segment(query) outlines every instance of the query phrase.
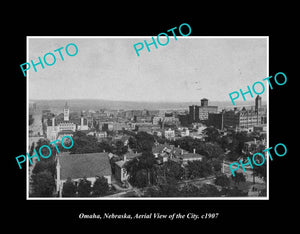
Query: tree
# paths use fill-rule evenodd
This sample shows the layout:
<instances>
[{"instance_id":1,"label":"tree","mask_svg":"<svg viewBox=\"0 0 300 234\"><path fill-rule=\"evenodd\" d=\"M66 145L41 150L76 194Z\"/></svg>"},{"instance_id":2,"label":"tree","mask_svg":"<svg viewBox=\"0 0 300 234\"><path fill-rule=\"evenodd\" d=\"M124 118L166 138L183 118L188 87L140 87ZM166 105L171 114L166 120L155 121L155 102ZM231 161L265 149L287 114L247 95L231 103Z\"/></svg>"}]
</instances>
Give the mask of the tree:
<instances>
[{"instance_id":1,"label":"tree","mask_svg":"<svg viewBox=\"0 0 300 234\"><path fill-rule=\"evenodd\" d=\"M217 176L215 180L215 184L223 187L228 187L230 184L230 179L224 174L222 175Z\"/></svg>"},{"instance_id":2,"label":"tree","mask_svg":"<svg viewBox=\"0 0 300 234\"><path fill-rule=\"evenodd\" d=\"M143 169L141 169L136 172L136 173L134 185L135 186L140 187L138 188L146 187L148 183L148 174L147 170Z\"/></svg>"},{"instance_id":3,"label":"tree","mask_svg":"<svg viewBox=\"0 0 300 234\"><path fill-rule=\"evenodd\" d=\"M136 186L141 187L142 185L147 186L145 185L144 184L144 173L146 173L146 180L148 185L153 184L154 180L154 175L153 177L154 170L154 166L156 162L154 155L150 152L144 151L141 156L130 161L125 164L125 168L129 176L129 182L134 186ZM143 178L138 178L141 177Z\"/></svg>"},{"instance_id":4,"label":"tree","mask_svg":"<svg viewBox=\"0 0 300 234\"><path fill-rule=\"evenodd\" d=\"M180 191L180 196L185 197L198 197L200 196L200 192L198 187L193 184L188 184L184 185Z\"/></svg>"},{"instance_id":5,"label":"tree","mask_svg":"<svg viewBox=\"0 0 300 234\"><path fill-rule=\"evenodd\" d=\"M267 173L266 168L266 163L262 164L264 165L258 166L253 163L253 176L257 176L261 178L266 182Z\"/></svg>"},{"instance_id":6,"label":"tree","mask_svg":"<svg viewBox=\"0 0 300 234\"><path fill-rule=\"evenodd\" d=\"M134 136L130 136L128 140L128 144L131 149L136 150L137 150L137 141L135 137Z\"/></svg>"},{"instance_id":7,"label":"tree","mask_svg":"<svg viewBox=\"0 0 300 234\"><path fill-rule=\"evenodd\" d=\"M232 174L231 176L232 178L235 183L235 184L239 184L241 182L245 182L246 180L246 179L243 173L242 172L238 173L240 172L236 172L234 177Z\"/></svg>"},{"instance_id":8,"label":"tree","mask_svg":"<svg viewBox=\"0 0 300 234\"><path fill-rule=\"evenodd\" d=\"M204 197L217 197L221 195L221 194L217 188L216 187L216 186L209 184L205 184L200 187L199 192L200 193L199 196Z\"/></svg>"},{"instance_id":9,"label":"tree","mask_svg":"<svg viewBox=\"0 0 300 234\"><path fill-rule=\"evenodd\" d=\"M33 174L37 174L43 171L47 171L51 173L52 177L55 178L56 174L56 164L54 160L50 161L51 160L46 161L48 160L41 159L41 161L38 161L35 165L32 171Z\"/></svg>"},{"instance_id":10,"label":"tree","mask_svg":"<svg viewBox=\"0 0 300 234\"><path fill-rule=\"evenodd\" d=\"M209 158L219 158L221 159L223 157L224 153L223 149L221 148L219 144L215 142L216 143L206 142L208 143L201 144L199 149L196 148L196 152L198 151L199 153L204 155L208 157Z\"/></svg>"},{"instance_id":11,"label":"tree","mask_svg":"<svg viewBox=\"0 0 300 234\"><path fill-rule=\"evenodd\" d=\"M78 196L81 197L88 197L90 196L91 188L91 182L86 179L86 177L82 178L84 179L80 179L78 186Z\"/></svg>"},{"instance_id":12,"label":"tree","mask_svg":"<svg viewBox=\"0 0 300 234\"><path fill-rule=\"evenodd\" d=\"M151 152L154 144L154 137L151 135L145 132L141 131L142 132L138 132L135 137L137 142L137 148L139 152Z\"/></svg>"},{"instance_id":13,"label":"tree","mask_svg":"<svg viewBox=\"0 0 300 234\"><path fill-rule=\"evenodd\" d=\"M188 163L186 166L188 178L192 179L195 178L199 178L206 177L212 174L213 171L211 166L206 159L204 159L201 161L197 160L193 161L188 161Z\"/></svg>"},{"instance_id":14,"label":"tree","mask_svg":"<svg viewBox=\"0 0 300 234\"><path fill-rule=\"evenodd\" d=\"M237 161L241 156L241 154L237 153L233 150L231 150L226 156L226 158L230 161Z\"/></svg>"},{"instance_id":15,"label":"tree","mask_svg":"<svg viewBox=\"0 0 300 234\"><path fill-rule=\"evenodd\" d=\"M112 152L112 147L108 144L104 142L101 142L101 143L97 141L96 137L92 136L89 136L84 133L80 131L76 131L73 136L72 138L73 140L73 146L70 150L70 154L75 154L92 153L103 152L105 149L105 152Z\"/></svg>"},{"instance_id":16,"label":"tree","mask_svg":"<svg viewBox=\"0 0 300 234\"><path fill-rule=\"evenodd\" d=\"M102 176L100 177L98 177L94 183L93 187L92 188L92 195L96 197L103 196L105 196L109 190L109 186L106 178Z\"/></svg>"},{"instance_id":17,"label":"tree","mask_svg":"<svg viewBox=\"0 0 300 234\"><path fill-rule=\"evenodd\" d=\"M55 186L55 181L53 177L50 172L46 170L47 171L42 171L36 174L33 174L32 176L32 180L33 196L36 197L52 197Z\"/></svg>"},{"instance_id":18,"label":"tree","mask_svg":"<svg viewBox=\"0 0 300 234\"><path fill-rule=\"evenodd\" d=\"M243 192L243 191L239 189L235 186L235 187L230 189L226 189L222 192L226 193L224 195L228 197L236 197L247 196L247 192Z\"/></svg>"},{"instance_id":19,"label":"tree","mask_svg":"<svg viewBox=\"0 0 300 234\"><path fill-rule=\"evenodd\" d=\"M182 188L180 192L180 196L185 197L215 197L220 196L220 193L217 188L213 185L208 184L204 184L199 188L196 186L192 184L187 184Z\"/></svg>"},{"instance_id":20,"label":"tree","mask_svg":"<svg viewBox=\"0 0 300 234\"><path fill-rule=\"evenodd\" d=\"M153 169L154 166L156 162L154 155L153 156L152 152L144 151L139 159L139 168L144 169L147 171L147 177L148 185L149 185L154 182L152 181L151 180L151 173L153 176ZM153 177L152 175L152 179Z\"/></svg>"},{"instance_id":21,"label":"tree","mask_svg":"<svg viewBox=\"0 0 300 234\"><path fill-rule=\"evenodd\" d=\"M180 196L180 192L178 188L176 180L172 179L171 179L167 182L160 183L158 186L148 188L146 192L146 196L155 197L173 197Z\"/></svg>"},{"instance_id":22,"label":"tree","mask_svg":"<svg viewBox=\"0 0 300 234\"><path fill-rule=\"evenodd\" d=\"M74 197L76 196L76 192L77 188L73 182L70 177L66 179L68 180L63 184L62 197Z\"/></svg>"},{"instance_id":23,"label":"tree","mask_svg":"<svg viewBox=\"0 0 300 234\"><path fill-rule=\"evenodd\" d=\"M119 156L124 155L126 153L127 153L128 148L126 147L128 146L124 146L124 143L122 141L118 140L115 145L115 147L113 151L115 152L113 153Z\"/></svg>"},{"instance_id":24,"label":"tree","mask_svg":"<svg viewBox=\"0 0 300 234\"><path fill-rule=\"evenodd\" d=\"M209 127L205 129L204 132L206 136L205 139L205 141L213 142L217 142L219 140L220 136L219 131L214 127Z\"/></svg>"},{"instance_id":25,"label":"tree","mask_svg":"<svg viewBox=\"0 0 300 234\"><path fill-rule=\"evenodd\" d=\"M182 179L185 173L185 172L184 168L178 163L173 161L168 160L170 161L165 162L162 166L158 167L157 172L157 177L161 178L166 182L168 182L172 180L178 181Z\"/></svg>"}]
</instances>

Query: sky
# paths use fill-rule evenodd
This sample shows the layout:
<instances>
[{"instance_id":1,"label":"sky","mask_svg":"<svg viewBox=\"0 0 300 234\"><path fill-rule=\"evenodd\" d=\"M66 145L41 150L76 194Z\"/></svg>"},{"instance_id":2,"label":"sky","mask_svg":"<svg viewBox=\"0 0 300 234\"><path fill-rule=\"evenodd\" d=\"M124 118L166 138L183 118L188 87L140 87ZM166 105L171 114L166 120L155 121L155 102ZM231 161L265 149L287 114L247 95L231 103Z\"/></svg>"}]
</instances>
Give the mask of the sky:
<instances>
[{"instance_id":1,"label":"sky","mask_svg":"<svg viewBox=\"0 0 300 234\"><path fill-rule=\"evenodd\" d=\"M251 87L254 82L261 81L267 86L267 82L261 80L268 76L268 46L266 37L235 37L231 38L217 37L181 37L177 36L177 40L170 36L168 45L162 46L158 45L157 50L153 45L149 47L151 52L147 51L146 47L140 51L140 57L136 53L133 44L145 41L151 42L151 37L128 37L124 38L114 37L28 37L27 61L38 62L38 56L42 59L46 53L51 52L56 55L56 63L52 66L45 65L44 70L38 64L36 73L33 68L29 69L27 74L29 95L29 100L44 99L97 99L131 101L180 102L198 101L203 98L215 101L230 101L229 93L241 89L247 91L247 84ZM78 53L71 57L66 54L65 49L61 50L64 60L63 62L58 53L53 51L61 47L65 47L70 43L74 43L78 48ZM166 43L166 38L160 37L162 43ZM266 101L266 91L261 95ZM50 55L47 61L52 63ZM70 46L70 53L74 52Z\"/></svg>"}]
</instances>

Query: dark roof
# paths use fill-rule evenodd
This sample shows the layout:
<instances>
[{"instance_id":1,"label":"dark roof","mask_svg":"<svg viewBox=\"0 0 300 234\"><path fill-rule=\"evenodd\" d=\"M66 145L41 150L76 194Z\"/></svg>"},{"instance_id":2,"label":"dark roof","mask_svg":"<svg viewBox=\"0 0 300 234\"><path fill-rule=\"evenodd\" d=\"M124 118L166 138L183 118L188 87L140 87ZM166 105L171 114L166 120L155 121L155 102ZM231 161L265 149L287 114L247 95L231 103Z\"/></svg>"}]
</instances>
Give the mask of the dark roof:
<instances>
[{"instance_id":1,"label":"dark roof","mask_svg":"<svg viewBox=\"0 0 300 234\"><path fill-rule=\"evenodd\" d=\"M107 176L111 175L111 168L109 160L108 153L100 153L78 154L73 154L63 153L58 156L59 161L61 168L60 170L61 172L60 178L63 180L68 178L75 179L86 177Z\"/></svg>"}]
</instances>

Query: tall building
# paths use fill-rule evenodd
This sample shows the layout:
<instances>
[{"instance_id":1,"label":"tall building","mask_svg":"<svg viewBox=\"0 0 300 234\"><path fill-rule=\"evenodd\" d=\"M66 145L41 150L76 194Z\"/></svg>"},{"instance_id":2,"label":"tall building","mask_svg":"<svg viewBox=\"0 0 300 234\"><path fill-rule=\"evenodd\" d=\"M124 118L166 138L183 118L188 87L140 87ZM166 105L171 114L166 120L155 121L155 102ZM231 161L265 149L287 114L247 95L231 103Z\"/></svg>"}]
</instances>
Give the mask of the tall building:
<instances>
[{"instance_id":1,"label":"tall building","mask_svg":"<svg viewBox=\"0 0 300 234\"><path fill-rule=\"evenodd\" d=\"M64 136L67 135L72 136L75 131L78 130L84 131L89 129L88 126L87 119L83 117L83 113L82 112L80 118L78 117L74 117L74 116L70 118L70 111L68 106L66 102L63 111L63 113L56 116L52 116L52 120L48 119L47 124L47 138L51 141L58 139L60 139Z\"/></svg>"},{"instance_id":2,"label":"tall building","mask_svg":"<svg viewBox=\"0 0 300 234\"><path fill-rule=\"evenodd\" d=\"M255 100L255 106L252 106L249 110L244 107L241 109L236 108L236 107L232 110L226 111L224 110L220 113L214 114L210 113L209 116L209 120L208 118L209 125L215 126L215 127L220 129L227 128L244 129L251 128L255 126L261 126L266 124L267 122L266 114L267 110L261 105L262 99L260 96L257 96Z\"/></svg>"},{"instance_id":3,"label":"tall building","mask_svg":"<svg viewBox=\"0 0 300 234\"><path fill-rule=\"evenodd\" d=\"M258 112L260 111L261 107L262 98L258 95L255 99L255 111Z\"/></svg>"},{"instance_id":4,"label":"tall building","mask_svg":"<svg viewBox=\"0 0 300 234\"><path fill-rule=\"evenodd\" d=\"M207 107L208 105L208 99L204 98L200 100L201 102L201 107L205 107L203 106Z\"/></svg>"},{"instance_id":5,"label":"tall building","mask_svg":"<svg viewBox=\"0 0 300 234\"><path fill-rule=\"evenodd\" d=\"M208 114L211 113L217 113L218 109L218 107L216 106L209 106L208 103L208 99L204 98L200 100L201 104L201 106L195 105L189 106L189 115L190 123L203 121L208 120Z\"/></svg>"},{"instance_id":6,"label":"tall building","mask_svg":"<svg viewBox=\"0 0 300 234\"><path fill-rule=\"evenodd\" d=\"M63 112L64 114L64 121L69 121L69 108L67 104L67 103L66 101Z\"/></svg>"},{"instance_id":7,"label":"tall building","mask_svg":"<svg viewBox=\"0 0 300 234\"><path fill-rule=\"evenodd\" d=\"M189 117L190 123L197 122L199 122L199 106L197 105L191 105L193 106L189 106Z\"/></svg>"},{"instance_id":8,"label":"tall building","mask_svg":"<svg viewBox=\"0 0 300 234\"><path fill-rule=\"evenodd\" d=\"M216 106L208 106L208 99L204 98L202 99L201 100L201 105L199 109L199 120L208 120L208 114L211 113L217 113L218 111L218 107Z\"/></svg>"}]
</instances>

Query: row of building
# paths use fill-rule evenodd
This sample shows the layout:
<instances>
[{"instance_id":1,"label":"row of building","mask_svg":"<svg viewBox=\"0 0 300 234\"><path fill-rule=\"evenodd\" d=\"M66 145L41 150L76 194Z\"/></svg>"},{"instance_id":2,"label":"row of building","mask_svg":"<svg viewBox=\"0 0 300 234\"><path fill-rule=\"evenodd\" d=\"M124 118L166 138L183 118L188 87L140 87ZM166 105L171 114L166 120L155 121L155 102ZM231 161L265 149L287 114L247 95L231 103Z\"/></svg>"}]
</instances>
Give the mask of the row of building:
<instances>
[{"instance_id":1,"label":"row of building","mask_svg":"<svg viewBox=\"0 0 300 234\"><path fill-rule=\"evenodd\" d=\"M125 186L129 175L126 170L126 163L141 156L143 154L130 151L130 152L124 154L122 160L117 161L113 164L110 163L112 157L117 157L114 154L105 152L99 153L77 154L70 154L66 152L60 153L56 158L56 191L61 198L64 184L68 178L72 180L75 185L79 184L80 179L85 178L90 181L92 186L98 177L105 177L110 186L112 183L112 175L113 177L112 167L114 167L114 178ZM200 160L200 162L205 157L195 152L189 152L173 145L156 143L152 148L152 152L158 165L161 165L170 160L174 161L180 164L184 167L189 161Z\"/></svg>"},{"instance_id":2,"label":"row of building","mask_svg":"<svg viewBox=\"0 0 300 234\"><path fill-rule=\"evenodd\" d=\"M262 106L262 98L258 95L255 100L255 105L247 108L244 107L240 108L235 107L235 108L228 110L224 110L218 111L218 106L208 106L208 99L205 98L201 99L201 106L193 105L189 106L189 113L178 116L180 121L181 125L188 126L194 123L202 122L209 126L213 126L220 130L227 129L248 129L250 128L266 126L267 120L267 108Z\"/></svg>"},{"instance_id":3,"label":"row of building","mask_svg":"<svg viewBox=\"0 0 300 234\"><path fill-rule=\"evenodd\" d=\"M219 129L223 130L224 128L229 129L239 129L241 130L246 129L265 128L267 123L267 108L262 107L262 98L258 95L255 100L255 106L251 106L249 110L244 107L240 109L236 108L229 110L223 110L219 113L208 113L207 123L209 126L213 126Z\"/></svg>"}]
</instances>

